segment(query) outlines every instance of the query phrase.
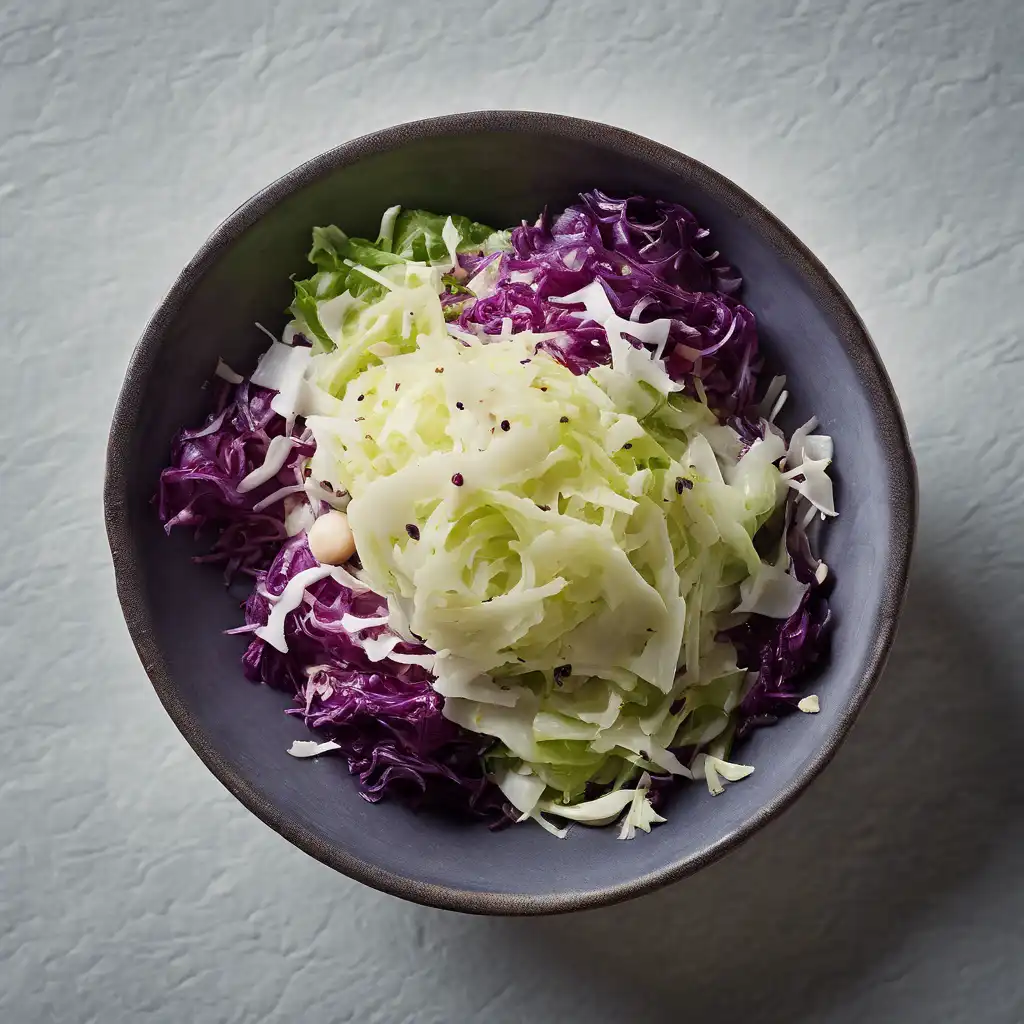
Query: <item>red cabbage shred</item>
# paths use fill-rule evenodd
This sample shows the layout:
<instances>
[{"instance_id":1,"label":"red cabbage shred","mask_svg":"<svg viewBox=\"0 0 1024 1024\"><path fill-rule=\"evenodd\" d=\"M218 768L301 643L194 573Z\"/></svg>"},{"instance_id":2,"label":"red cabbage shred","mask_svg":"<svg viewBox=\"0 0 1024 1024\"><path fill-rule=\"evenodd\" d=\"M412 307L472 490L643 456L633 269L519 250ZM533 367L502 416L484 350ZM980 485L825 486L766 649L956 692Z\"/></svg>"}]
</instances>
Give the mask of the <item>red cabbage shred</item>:
<instances>
[{"instance_id":1,"label":"red cabbage shred","mask_svg":"<svg viewBox=\"0 0 1024 1024\"><path fill-rule=\"evenodd\" d=\"M242 660L247 677L295 695L298 705L287 713L302 717L309 727L324 731L339 744L364 797L373 803L392 791L410 802L501 819L504 797L484 777L482 755L489 741L450 722L441 713L443 698L430 687L430 674L422 667L384 660L374 663L340 624L345 613L369 619L387 613L386 602L374 593L357 595L330 577L307 588L305 604L287 617L285 627L288 655L254 637ZM318 564L301 534L286 541L267 571L257 574L256 585L245 606L246 624L264 625L271 607L267 594L278 596L295 574ZM395 650L401 654L430 654L424 646L401 643ZM388 632L384 626L367 628L362 635L371 637Z\"/></svg>"}]
</instances>

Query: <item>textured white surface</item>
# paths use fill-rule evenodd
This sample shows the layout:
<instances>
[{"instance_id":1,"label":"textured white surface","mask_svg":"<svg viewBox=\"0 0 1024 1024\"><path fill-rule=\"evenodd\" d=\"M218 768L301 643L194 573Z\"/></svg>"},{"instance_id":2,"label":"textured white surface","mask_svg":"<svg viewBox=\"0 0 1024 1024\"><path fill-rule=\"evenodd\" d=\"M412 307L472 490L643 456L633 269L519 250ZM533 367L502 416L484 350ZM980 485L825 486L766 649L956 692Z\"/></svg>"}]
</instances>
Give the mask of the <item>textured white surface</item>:
<instances>
[{"instance_id":1,"label":"textured white surface","mask_svg":"<svg viewBox=\"0 0 1024 1024\"><path fill-rule=\"evenodd\" d=\"M1024 1020L1024 845L1022 624L1024 221L1021 190L1024 24L1020 0L958 3L902 0L705 0L699 4L469 0L444 1L245 0L9 0L0 11L0 309L3 319L0 617L0 1022L78 1022L311 1020L450 1022L620 1021L1017 1022ZM901 395L920 465L921 534L905 625L877 694L834 765L793 810L726 861L669 890L629 905L564 920L476 920L409 906L348 881L300 854L247 813L208 774L163 713L138 664L117 610L101 526L100 493L105 431L129 352L155 303L212 227L253 191L323 148L394 121L484 105L549 109L607 120L670 143L718 167L766 203L824 259L864 315Z\"/></svg>"}]
</instances>

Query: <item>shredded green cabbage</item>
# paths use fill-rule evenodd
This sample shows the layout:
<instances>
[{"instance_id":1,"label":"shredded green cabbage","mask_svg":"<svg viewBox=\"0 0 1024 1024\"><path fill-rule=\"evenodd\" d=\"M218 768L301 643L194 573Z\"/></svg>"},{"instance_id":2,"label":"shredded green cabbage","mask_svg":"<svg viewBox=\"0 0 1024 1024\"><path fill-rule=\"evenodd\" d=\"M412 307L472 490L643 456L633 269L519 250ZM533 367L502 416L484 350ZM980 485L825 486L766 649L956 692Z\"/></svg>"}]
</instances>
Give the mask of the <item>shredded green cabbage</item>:
<instances>
[{"instance_id":1,"label":"shredded green cabbage","mask_svg":"<svg viewBox=\"0 0 1024 1024\"><path fill-rule=\"evenodd\" d=\"M487 756L490 772L523 815L545 823L540 812L578 820L610 820L628 807L623 835L659 820L646 798L645 771L689 773L668 748L728 739L730 716L745 682L731 645L715 639L735 609L784 608L802 593L801 586L758 555L753 536L782 506L787 484L774 464L784 453L772 434L740 455L740 439L700 402L654 387L650 353L633 347L612 365L578 377L536 347L541 337L522 332L493 343L447 328L438 294L458 242L447 225L408 218L392 209L365 265L353 240L321 233L314 248L323 266L297 302L295 330L308 329L318 342L308 379L339 401L330 414L307 417L318 447L310 465L314 479L350 492L349 517L367 585L387 597L396 629L415 632L437 653L433 668L448 718L495 741ZM714 787L741 774L717 757L701 763ZM469 222L451 226L476 246L503 243ZM587 806L584 788L591 782L611 786L612 792Z\"/></svg>"}]
</instances>

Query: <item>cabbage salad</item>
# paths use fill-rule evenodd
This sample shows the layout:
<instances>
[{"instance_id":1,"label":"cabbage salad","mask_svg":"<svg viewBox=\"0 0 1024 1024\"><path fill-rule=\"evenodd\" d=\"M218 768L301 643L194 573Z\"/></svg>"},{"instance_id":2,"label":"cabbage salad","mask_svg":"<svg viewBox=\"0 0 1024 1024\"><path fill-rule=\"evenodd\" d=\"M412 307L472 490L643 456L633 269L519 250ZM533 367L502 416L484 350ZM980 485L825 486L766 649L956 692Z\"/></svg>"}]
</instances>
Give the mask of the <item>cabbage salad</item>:
<instances>
[{"instance_id":1,"label":"cabbage salad","mask_svg":"<svg viewBox=\"0 0 1024 1024\"><path fill-rule=\"evenodd\" d=\"M291 746L294 757L338 752L371 802L389 794L424 805L468 811L494 823L531 820L562 838L569 823L618 824L621 839L659 823L673 782L699 777L714 795L755 770L731 754L736 739L792 710L818 711L818 696L803 694L808 667L822 654L828 622L827 566L812 554L807 529L814 519L835 515L829 469L833 442L810 421L786 436L774 422L787 397L784 377L761 389L756 318L739 300L742 281L689 211L670 202L592 192L559 215L503 232L460 216L390 208L375 240L351 238L335 226L313 229L312 277L296 282L290 321L247 380L220 362L220 405L200 428L181 432L160 482L158 509L168 532L179 525L214 531L213 547L198 558L253 581L239 633L250 637L243 661L247 676L295 695L293 709L320 737Z\"/></svg>"}]
</instances>

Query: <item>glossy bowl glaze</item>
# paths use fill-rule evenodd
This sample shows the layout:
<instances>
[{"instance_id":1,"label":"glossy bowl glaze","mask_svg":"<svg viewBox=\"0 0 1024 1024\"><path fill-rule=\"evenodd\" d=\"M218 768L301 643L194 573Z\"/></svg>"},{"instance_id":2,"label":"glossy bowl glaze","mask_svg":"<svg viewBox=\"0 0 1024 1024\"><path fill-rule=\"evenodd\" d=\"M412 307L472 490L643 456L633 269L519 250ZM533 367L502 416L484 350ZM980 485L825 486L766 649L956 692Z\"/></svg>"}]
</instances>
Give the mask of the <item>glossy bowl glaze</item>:
<instances>
[{"instance_id":1,"label":"glossy bowl glaze","mask_svg":"<svg viewBox=\"0 0 1024 1024\"><path fill-rule=\"evenodd\" d=\"M215 231L180 275L149 324L133 355L112 423L105 482L106 521L121 603L132 638L160 699L183 735L222 783L262 820L308 853L353 878L412 901L477 913L526 914L568 911L621 901L683 877L732 849L790 804L832 757L878 678L894 634L905 588L916 515L915 470L897 400L865 328L835 280L792 233L733 182L695 160L647 139L596 123L539 113L484 111L401 125L349 142L295 169L246 202ZM577 828L561 843L531 824L498 832L413 812L395 801L372 806L361 799L341 760L296 761L285 753L292 739L310 738L302 723L283 713L288 696L244 681L238 661L246 639L221 635L241 620L237 600L224 590L219 572L191 563L192 542L182 534L166 539L150 502L176 430L200 422L211 401L204 384L220 355L240 371L249 372L267 342L253 322L280 330L291 295L290 274L303 273L312 225L335 222L352 234L374 236L383 209L392 204L456 212L499 226L534 217L544 206L558 210L592 187L668 198L690 206L746 280L742 300L757 314L762 344L771 362L789 376L788 428L815 414L836 443L835 477L839 517L824 530L823 554L836 576L831 657L812 686L821 696L821 714L792 716L750 738L740 756L758 770L714 799L701 784L685 787L672 799L668 822L631 842L617 842L614 830Z\"/></svg>"}]
</instances>

